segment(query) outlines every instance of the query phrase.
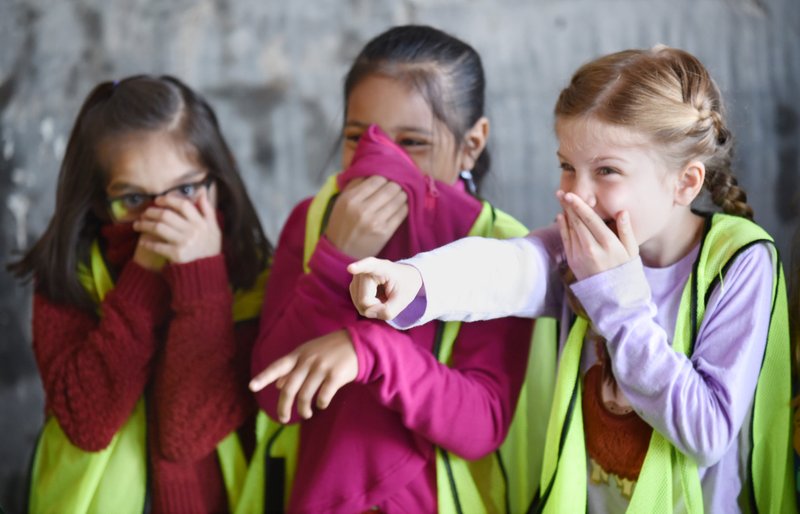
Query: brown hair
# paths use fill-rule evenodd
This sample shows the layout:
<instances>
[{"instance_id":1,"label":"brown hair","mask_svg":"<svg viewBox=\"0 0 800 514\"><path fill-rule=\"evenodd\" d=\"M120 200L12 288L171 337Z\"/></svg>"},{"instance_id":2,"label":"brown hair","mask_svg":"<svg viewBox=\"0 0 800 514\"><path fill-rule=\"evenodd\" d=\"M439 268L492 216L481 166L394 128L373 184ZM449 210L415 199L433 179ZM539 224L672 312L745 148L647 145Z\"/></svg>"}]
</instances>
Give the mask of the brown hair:
<instances>
[{"instance_id":1,"label":"brown hair","mask_svg":"<svg viewBox=\"0 0 800 514\"><path fill-rule=\"evenodd\" d=\"M242 181L234 158L221 133L215 113L205 100L178 79L168 76L159 77L138 75L115 82L102 82L90 92L80 110L72 130L58 177L55 211L44 234L20 261L8 265L8 269L19 278L35 277L37 289L55 301L78 306L94 313L95 308L77 277L77 263L87 261L90 244L97 236L101 225L110 221L105 206L107 173L98 155L102 142L134 132L163 132L185 146L215 181L218 193L218 207L223 215L224 250L230 279L235 288L245 288L253 284L271 256L272 247L265 235Z\"/></svg>"},{"instance_id":2,"label":"brown hair","mask_svg":"<svg viewBox=\"0 0 800 514\"><path fill-rule=\"evenodd\" d=\"M706 167L705 188L709 191L711 199L723 212L752 219L753 211L747 203L745 191L739 187L731 169L733 145L733 137L726 125L726 118L720 91L706 69L698 59L684 51L663 46L658 46L648 50L628 50L603 56L580 67L560 95L555 108L556 117L581 117L590 116L607 123L627 127L643 133L665 149L665 157L678 168L695 159L702 161Z\"/></svg>"},{"instance_id":3,"label":"brown hair","mask_svg":"<svg viewBox=\"0 0 800 514\"><path fill-rule=\"evenodd\" d=\"M453 135L458 146L468 131L484 114L485 80L481 58L475 49L466 43L444 32L429 26L417 25L405 25L391 28L369 41L356 58L346 76L344 86L345 113L350 92L365 78L377 74L405 81L417 89L427 102L435 118L443 123ZM490 160L488 149L484 148L471 171L477 187L489 172Z\"/></svg>"}]
</instances>

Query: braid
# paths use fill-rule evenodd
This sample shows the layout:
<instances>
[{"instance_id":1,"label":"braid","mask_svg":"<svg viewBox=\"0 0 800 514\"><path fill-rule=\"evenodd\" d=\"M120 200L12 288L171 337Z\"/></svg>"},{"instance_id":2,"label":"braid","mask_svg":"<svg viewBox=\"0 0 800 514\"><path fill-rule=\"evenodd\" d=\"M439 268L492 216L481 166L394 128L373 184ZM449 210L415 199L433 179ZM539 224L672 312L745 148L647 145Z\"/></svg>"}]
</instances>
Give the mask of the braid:
<instances>
[{"instance_id":1,"label":"braid","mask_svg":"<svg viewBox=\"0 0 800 514\"><path fill-rule=\"evenodd\" d=\"M727 167L713 168L707 166L705 184L711 194L711 198L714 204L722 208L724 213L743 217L752 220L754 215L753 210L747 202L746 194L744 190L738 186L738 182Z\"/></svg>"},{"instance_id":2,"label":"braid","mask_svg":"<svg viewBox=\"0 0 800 514\"><path fill-rule=\"evenodd\" d=\"M718 100L719 96L717 92L700 91L696 94L704 96L697 108L698 118L691 135L698 138L698 148L707 148L705 152L709 157L705 160L706 168L706 174L705 185L709 192L712 202L719 207L727 214L753 219L753 209L748 205L745 191L739 187L737 181L732 172L733 148L733 136L727 127L718 101L714 101L713 92Z\"/></svg>"}]
</instances>

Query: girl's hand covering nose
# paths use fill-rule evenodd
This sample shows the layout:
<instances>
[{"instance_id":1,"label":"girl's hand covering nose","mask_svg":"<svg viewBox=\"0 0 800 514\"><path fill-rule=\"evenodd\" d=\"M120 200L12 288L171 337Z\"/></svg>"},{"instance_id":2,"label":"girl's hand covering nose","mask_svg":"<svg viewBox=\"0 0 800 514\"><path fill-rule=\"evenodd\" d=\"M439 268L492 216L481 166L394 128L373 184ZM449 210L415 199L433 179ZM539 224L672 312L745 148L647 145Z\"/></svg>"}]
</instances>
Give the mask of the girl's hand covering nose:
<instances>
[{"instance_id":1,"label":"girl's hand covering nose","mask_svg":"<svg viewBox=\"0 0 800 514\"><path fill-rule=\"evenodd\" d=\"M625 210L617 213L614 220L605 221L577 195L557 190L556 194L564 211L556 217L567 261L577 280L580 280L622 265L637 257L639 252L628 214ZM614 225L616 232L608 225Z\"/></svg>"}]
</instances>

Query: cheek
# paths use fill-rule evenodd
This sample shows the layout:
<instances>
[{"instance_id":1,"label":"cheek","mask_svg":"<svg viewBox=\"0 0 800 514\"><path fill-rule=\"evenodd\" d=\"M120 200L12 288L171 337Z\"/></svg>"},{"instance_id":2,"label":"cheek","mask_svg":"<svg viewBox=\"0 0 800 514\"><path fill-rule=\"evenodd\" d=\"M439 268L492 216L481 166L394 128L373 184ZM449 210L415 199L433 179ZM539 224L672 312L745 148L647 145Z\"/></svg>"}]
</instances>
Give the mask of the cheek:
<instances>
[{"instance_id":1,"label":"cheek","mask_svg":"<svg viewBox=\"0 0 800 514\"><path fill-rule=\"evenodd\" d=\"M561 191L568 192L573 192L574 176L575 175L562 172L560 177L559 188Z\"/></svg>"},{"instance_id":2,"label":"cheek","mask_svg":"<svg viewBox=\"0 0 800 514\"><path fill-rule=\"evenodd\" d=\"M354 149L350 148L349 145L345 144L342 149L341 165L341 169L344 170L349 167L353 157Z\"/></svg>"}]
</instances>

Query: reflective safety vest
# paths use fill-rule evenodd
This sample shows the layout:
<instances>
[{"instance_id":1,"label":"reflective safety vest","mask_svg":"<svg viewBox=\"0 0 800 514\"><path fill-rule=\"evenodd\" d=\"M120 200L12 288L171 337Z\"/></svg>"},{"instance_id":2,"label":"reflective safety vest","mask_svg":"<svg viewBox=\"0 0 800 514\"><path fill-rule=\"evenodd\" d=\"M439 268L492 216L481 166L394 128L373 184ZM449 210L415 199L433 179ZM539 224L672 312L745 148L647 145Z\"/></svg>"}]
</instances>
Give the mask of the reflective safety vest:
<instances>
[{"instance_id":1,"label":"reflective safety vest","mask_svg":"<svg viewBox=\"0 0 800 514\"><path fill-rule=\"evenodd\" d=\"M525 512L534 496L538 480L544 436L543 412L549 411L554 381L557 346L557 327L554 319L539 319L534 337L535 358L531 355L526 379L506 441L498 451L479 460L467 461L440 448L436 450L438 512L445 514L468 514L509 512L518 513ZM261 411L258 422L259 429L256 450L244 489L246 500L241 502L242 507L263 506L258 512L281 512L288 503L297 462L297 446L299 442L299 424L281 425ZM335 176L329 178L310 205L307 216L304 252L304 271L309 273L308 263L324 230L338 188ZM529 233L525 227L510 216L485 203L468 235L499 238L520 237ZM459 322L440 323L437 328L434 351L439 361L445 363L450 361L460 326ZM242 508L240 514L255 512Z\"/></svg>"},{"instance_id":2,"label":"reflective safety vest","mask_svg":"<svg viewBox=\"0 0 800 514\"><path fill-rule=\"evenodd\" d=\"M749 432L752 449L742 491L752 511L766 513L795 512L791 471L790 427L791 361L785 281L776 249L773 253L773 296L768 338L755 393ZM531 512L559 513L568 512L585 512L587 508L587 467L581 404L582 384L579 367L583 342L589 322L580 316L572 326L558 365L555 394L548 424L540 493L531 508ZM774 249L774 241L763 229L743 218L720 214L707 217L704 236L697 259L682 295L673 341L673 349L686 355L691 355L710 295L717 287L724 287L724 277L729 265L745 250L756 244L766 244ZM697 463L690 457L680 452L658 432L653 431L649 447L627 511L634 513L680 512L703 513L704 505Z\"/></svg>"},{"instance_id":3,"label":"reflective safety vest","mask_svg":"<svg viewBox=\"0 0 800 514\"><path fill-rule=\"evenodd\" d=\"M85 451L72 444L62 429L56 417L51 415L47 419L38 440L32 467L29 509L31 513L105 514L112 512L120 514L136 514L144 512L148 504L147 469L146 412L144 398L140 398L128 419L122 426L105 449L94 452ZM217 445L217 452L227 493L229 507L232 512L237 508L248 465L237 434L233 431ZM99 307L105 296L114 285L96 239L91 246L89 264L79 264L78 278L98 307L98 312L102 314ZM259 317L268 271L264 270L251 289L235 292L232 311L234 321L250 320Z\"/></svg>"}]
</instances>

